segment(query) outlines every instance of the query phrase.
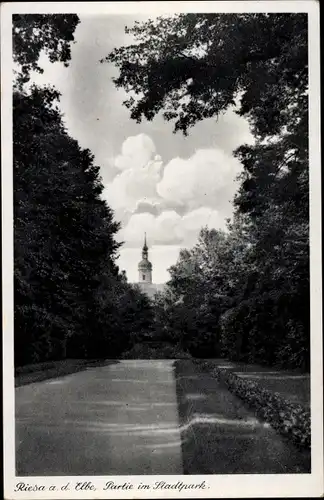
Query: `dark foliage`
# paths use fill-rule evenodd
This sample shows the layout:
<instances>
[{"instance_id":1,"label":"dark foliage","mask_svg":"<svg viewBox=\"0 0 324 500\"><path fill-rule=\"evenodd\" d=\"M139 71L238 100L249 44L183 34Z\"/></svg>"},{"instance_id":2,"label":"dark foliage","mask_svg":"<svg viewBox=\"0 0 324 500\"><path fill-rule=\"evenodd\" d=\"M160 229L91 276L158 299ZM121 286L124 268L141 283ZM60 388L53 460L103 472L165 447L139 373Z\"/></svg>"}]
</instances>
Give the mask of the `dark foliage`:
<instances>
[{"instance_id":1,"label":"dark foliage","mask_svg":"<svg viewBox=\"0 0 324 500\"><path fill-rule=\"evenodd\" d=\"M125 30L135 36L136 44L115 49L107 56L106 61L113 62L121 72L115 80L116 85L135 95L124 103L131 109L131 117L139 121L144 117L150 120L161 110L165 119L175 121L175 129L187 133L188 129L202 119L215 116L235 103L235 98L240 94L239 114L249 117L253 122L256 133L264 137L278 133L286 124L288 115L294 112L291 104L303 99L308 77L307 58L307 16L303 14L182 14L169 18L163 17L143 23L137 22L133 28Z\"/></svg>"},{"instance_id":2,"label":"dark foliage","mask_svg":"<svg viewBox=\"0 0 324 500\"><path fill-rule=\"evenodd\" d=\"M20 85L25 83L29 80L31 71L43 72L42 68L37 64L42 51L46 54L51 62L61 61L67 66L71 56L71 44L74 40L74 32L79 22L78 16L73 14L15 14L13 17L13 56L14 60L19 66L16 83Z\"/></svg>"},{"instance_id":3,"label":"dark foliage","mask_svg":"<svg viewBox=\"0 0 324 500\"><path fill-rule=\"evenodd\" d=\"M77 16L16 16L14 20L14 41L15 59L20 65L25 79L18 75L13 96L13 158L14 180L14 248L15 312L15 365L70 358L114 358L131 345L132 327L141 331L147 327L149 303L145 296L128 284L116 265L119 246L115 239L119 226L106 202L101 199L102 187L99 171L89 150L84 150L66 133L57 104L60 95L55 89L32 86L27 90L22 85L33 68L39 70L38 59L41 50L45 50L51 61L68 61L70 57L69 42L73 40L73 32L78 21Z\"/></svg>"},{"instance_id":4,"label":"dark foliage","mask_svg":"<svg viewBox=\"0 0 324 500\"><path fill-rule=\"evenodd\" d=\"M169 289L156 305L156 324L160 323L159 334L168 335L186 343L196 356L221 355L236 359L309 369L310 328L309 255L308 108L308 63L307 16L302 14L185 14L137 23L128 31L136 38L136 44L115 49L105 59L120 68L115 84L131 94L124 104L130 109L131 117L139 122L144 117L151 121L160 111L165 119L175 122L174 130L185 133L200 120L217 116L231 107L248 120L255 139L254 145L243 145L234 153L243 166L239 189L234 200L235 214L226 234L204 231L198 244L190 251L182 252L177 265L172 267Z\"/></svg>"},{"instance_id":5,"label":"dark foliage","mask_svg":"<svg viewBox=\"0 0 324 500\"><path fill-rule=\"evenodd\" d=\"M259 417L270 423L272 427L285 436L292 439L298 446L304 447L310 449L311 445L311 428L310 411L299 404L288 402L278 394L262 388L255 382L248 381L225 369L215 368L214 371L217 379L226 385L230 391L239 397L250 407L254 410Z\"/></svg>"}]
</instances>

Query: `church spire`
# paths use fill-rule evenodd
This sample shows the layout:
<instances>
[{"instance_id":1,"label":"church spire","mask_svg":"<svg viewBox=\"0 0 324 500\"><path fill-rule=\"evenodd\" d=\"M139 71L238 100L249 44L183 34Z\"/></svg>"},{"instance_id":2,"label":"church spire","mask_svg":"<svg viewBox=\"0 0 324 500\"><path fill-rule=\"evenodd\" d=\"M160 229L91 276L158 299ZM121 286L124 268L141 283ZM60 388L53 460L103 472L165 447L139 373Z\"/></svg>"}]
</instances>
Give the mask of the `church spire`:
<instances>
[{"instance_id":1,"label":"church spire","mask_svg":"<svg viewBox=\"0 0 324 500\"><path fill-rule=\"evenodd\" d=\"M148 259L148 248L146 238L146 231L144 234L144 243L142 251L142 258L144 259Z\"/></svg>"},{"instance_id":2,"label":"church spire","mask_svg":"<svg viewBox=\"0 0 324 500\"><path fill-rule=\"evenodd\" d=\"M139 283L151 284L152 282L152 265L151 263L148 259L148 247L146 237L146 232L144 235L144 242L142 250L142 259L139 264L138 266L139 274Z\"/></svg>"},{"instance_id":3,"label":"church spire","mask_svg":"<svg viewBox=\"0 0 324 500\"><path fill-rule=\"evenodd\" d=\"M146 231L144 234L144 243L143 250L146 249L144 250L148 250L146 239Z\"/></svg>"}]
</instances>

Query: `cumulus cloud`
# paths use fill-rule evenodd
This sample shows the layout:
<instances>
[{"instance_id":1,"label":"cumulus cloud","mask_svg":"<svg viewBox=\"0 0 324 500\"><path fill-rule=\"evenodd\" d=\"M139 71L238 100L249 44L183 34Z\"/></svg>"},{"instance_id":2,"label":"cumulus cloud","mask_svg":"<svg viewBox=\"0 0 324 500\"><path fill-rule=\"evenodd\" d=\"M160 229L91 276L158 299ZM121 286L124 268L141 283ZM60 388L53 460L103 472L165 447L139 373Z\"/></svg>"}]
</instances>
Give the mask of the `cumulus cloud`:
<instances>
[{"instance_id":1,"label":"cumulus cloud","mask_svg":"<svg viewBox=\"0 0 324 500\"><path fill-rule=\"evenodd\" d=\"M183 216L179 226L181 237L181 242L183 246L192 245L197 241L197 238L202 227L206 227L220 229L226 229L226 221L224 217L216 210L211 209L207 207L201 207L194 210Z\"/></svg>"},{"instance_id":2,"label":"cumulus cloud","mask_svg":"<svg viewBox=\"0 0 324 500\"><path fill-rule=\"evenodd\" d=\"M205 207L201 207L181 216L175 211L170 210L163 212L157 216L147 213L135 214L131 216L128 222L119 235L120 241L125 241L129 247L137 247L141 245L143 241L143 233L147 233L150 245L172 245L176 244L184 246L189 246L195 244L201 228L206 226L210 228L225 228L225 221L218 211Z\"/></svg>"},{"instance_id":3,"label":"cumulus cloud","mask_svg":"<svg viewBox=\"0 0 324 500\"><path fill-rule=\"evenodd\" d=\"M147 212L151 214L156 216L160 213L161 209L161 203L144 199L138 201L135 208L134 213L145 213Z\"/></svg>"},{"instance_id":4,"label":"cumulus cloud","mask_svg":"<svg viewBox=\"0 0 324 500\"><path fill-rule=\"evenodd\" d=\"M123 142L122 146L122 150L121 154L116 157L115 161L115 165L118 169L123 170L127 170L129 169L136 170L146 166L153 157L155 151L155 146L151 138L147 135L142 133L136 136L129 137ZM162 159L158 156L156 156L155 161L159 161Z\"/></svg>"},{"instance_id":5,"label":"cumulus cloud","mask_svg":"<svg viewBox=\"0 0 324 500\"><path fill-rule=\"evenodd\" d=\"M119 241L123 241L129 246L134 246L136 247L142 245L143 241L143 235L145 231L150 235L150 239L152 238L153 230L154 230L155 218L151 213L142 213L140 214L135 214L131 216L128 222L123 229L119 232L118 237Z\"/></svg>"},{"instance_id":6,"label":"cumulus cloud","mask_svg":"<svg viewBox=\"0 0 324 500\"><path fill-rule=\"evenodd\" d=\"M169 201L173 200L175 203L184 204L190 209L198 208L202 206L207 206L212 208L221 209L232 197L235 191L234 179L240 171L240 164L235 158L231 157L218 149L203 149L197 151L190 159L174 158L165 166L164 170L163 177L157 186L157 192L163 198Z\"/></svg>"},{"instance_id":7,"label":"cumulus cloud","mask_svg":"<svg viewBox=\"0 0 324 500\"><path fill-rule=\"evenodd\" d=\"M143 235L145 231L149 236L152 245L191 245L195 243L201 227L224 228L226 218L230 216L232 211L231 203L236 187L233 181L240 170L240 163L235 159L218 148L199 149L188 159L178 157L171 160L164 167L161 156L157 155L155 146L151 138L144 134L127 138L123 143L120 154L114 160L115 167L119 168L119 173L105 188L104 197L115 211L117 219L121 221L123 226L118 238L128 246L138 246L142 244Z\"/></svg>"},{"instance_id":8,"label":"cumulus cloud","mask_svg":"<svg viewBox=\"0 0 324 500\"><path fill-rule=\"evenodd\" d=\"M145 231L148 236L150 245L155 244L168 244L179 243L181 242L181 238L179 230L181 216L174 211L166 211L156 217L150 213L145 213L135 214L131 216L128 222L119 235L120 240L125 241L128 246L140 246L143 242L143 235Z\"/></svg>"},{"instance_id":9,"label":"cumulus cloud","mask_svg":"<svg viewBox=\"0 0 324 500\"><path fill-rule=\"evenodd\" d=\"M106 184L103 194L103 196L115 211L118 218L124 220L126 215L132 213L138 209L140 202L155 206L159 201L159 196L155 188L161 179L161 174L162 164L161 157L155 154L155 147L153 141L143 133L137 136L130 137L124 141L122 148L122 154L115 159L115 166L121 171L110 183Z\"/></svg>"}]
</instances>

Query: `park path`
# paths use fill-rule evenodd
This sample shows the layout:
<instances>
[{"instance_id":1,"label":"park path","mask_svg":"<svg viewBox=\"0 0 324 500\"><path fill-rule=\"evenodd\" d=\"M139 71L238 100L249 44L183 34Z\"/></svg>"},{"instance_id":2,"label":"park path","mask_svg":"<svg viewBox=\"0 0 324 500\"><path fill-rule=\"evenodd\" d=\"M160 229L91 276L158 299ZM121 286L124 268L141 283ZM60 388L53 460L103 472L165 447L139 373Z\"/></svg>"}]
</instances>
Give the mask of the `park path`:
<instances>
[{"instance_id":1,"label":"park path","mask_svg":"<svg viewBox=\"0 0 324 500\"><path fill-rule=\"evenodd\" d=\"M112 362L106 366L93 368L57 379L16 388L16 462L18 475L126 475L149 474L182 474L181 445L173 365L173 361L138 361L126 360Z\"/></svg>"},{"instance_id":2,"label":"park path","mask_svg":"<svg viewBox=\"0 0 324 500\"><path fill-rule=\"evenodd\" d=\"M201 372L197 364L192 361L152 360L125 360L108 362L105 366L88 368L84 371L55 379L23 386L16 389L16 452L17 476L66 475L118 475L268 473L287 473L310 472L309 455L299 451L275 432L271 427L255 418L239 399L218 383L214 376Z\"/></svg>"}]
</instances>

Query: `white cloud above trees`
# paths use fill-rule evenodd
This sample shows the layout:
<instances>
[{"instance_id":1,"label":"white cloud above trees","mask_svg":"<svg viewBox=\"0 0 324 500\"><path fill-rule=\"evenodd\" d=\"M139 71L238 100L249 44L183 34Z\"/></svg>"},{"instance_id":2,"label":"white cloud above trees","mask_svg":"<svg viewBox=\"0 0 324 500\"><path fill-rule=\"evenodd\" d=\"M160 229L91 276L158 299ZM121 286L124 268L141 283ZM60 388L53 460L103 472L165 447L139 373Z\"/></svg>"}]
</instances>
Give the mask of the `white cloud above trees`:
<instances>
[{"instance_id":1,"label":"white cloud above trees","mask_svg":"<svg viewBox=\"0 0 324 500\"><path fill-rule=\"evenodd\" d=\"M159 195L166 200L184 204L190 209L198 208L204 206L219 209L223 209L227 201L231 200L236 188L232 182L240 171L240 163L235 159L219 149L214 148L197 150L189 159L175 158L170 161L164 168L163 177L157 187Z\"/></svg>"},{"instance_id":2,"label":"white cloud above trees","mask_svg":"<svg viewBox=\"0 0 324 500\"><path fill-rule=\"evenodd\" d=\"M239 162L219 148L199 149L189 158L176 157L164 165L162 157L157 154L153 140L147 135L142 133L127 138L122 145L121 152L113 161L119 172L111 182L106 184L103 196L114 210L117 218L122 222L122 229L118 237L127 246L140 246L145 231L149 236L152 244L161 245L192 245L196 240L200 229L204 226L224 228L226 218L231 215L231 203L236 187L234 180L240 170Z\"/></svg>"}]
</instances>

